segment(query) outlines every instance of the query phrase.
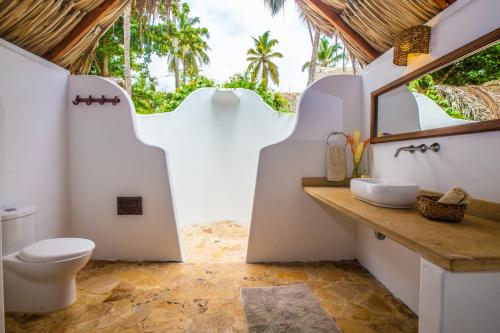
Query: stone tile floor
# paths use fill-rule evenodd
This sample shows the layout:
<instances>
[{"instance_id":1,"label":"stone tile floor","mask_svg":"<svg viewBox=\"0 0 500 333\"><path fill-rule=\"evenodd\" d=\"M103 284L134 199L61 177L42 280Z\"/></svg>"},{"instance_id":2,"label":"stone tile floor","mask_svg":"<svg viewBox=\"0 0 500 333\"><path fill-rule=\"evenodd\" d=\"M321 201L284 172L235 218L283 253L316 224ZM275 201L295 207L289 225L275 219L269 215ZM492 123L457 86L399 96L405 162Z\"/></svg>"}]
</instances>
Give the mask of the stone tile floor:
<instances>
[{"instance_id":1,"label":"stone tile floor","mask_svg":"<svg viewBox=\"0 0 500 333\"><path fill-rule=\"evenodd\" d=\"M242 307L239 296L241 287L267 286L306 282L314 291L327 311L335 318L339 326L345 333L402 332L417 332L417 316L395 298L368 272L355 261L297 264L247 264L234 261L241 257L245 244L241 244L238 258L234 240L225 240L222 236L231 238L231 234L218 230L224 226L220 222L211 225L199 226L182 233L194 238L186 240L186 255L194 262L178 263L164 263L152 262L144 263L92 261L77 275L78 301L66 309L46 315L10 314L6 318L7 332L35 332L39 333L88 332L246 332ZM204 246L197 246L195 240L198 235ZM223 244L227 249L217 249L213 244ZM220 242L214 243L206 240L211 237ZM210 260L202 263L205 253ZM226 223L230 231L237 228Z\"/></svg>"},{"instance_id":2,"label":"stone tile floor","mask_svg":"<svg viewBox=\"0 0 500 333\"><path fill-rule=\"evenodd\" d=\"M233 262L244 262L245 258L248 239L249 230L248 226L230 221L217 221L212 223L188 225L181 228L181 235L184 259L189 262L224 262L228 263Z\"/></svg>"}]
</instances>

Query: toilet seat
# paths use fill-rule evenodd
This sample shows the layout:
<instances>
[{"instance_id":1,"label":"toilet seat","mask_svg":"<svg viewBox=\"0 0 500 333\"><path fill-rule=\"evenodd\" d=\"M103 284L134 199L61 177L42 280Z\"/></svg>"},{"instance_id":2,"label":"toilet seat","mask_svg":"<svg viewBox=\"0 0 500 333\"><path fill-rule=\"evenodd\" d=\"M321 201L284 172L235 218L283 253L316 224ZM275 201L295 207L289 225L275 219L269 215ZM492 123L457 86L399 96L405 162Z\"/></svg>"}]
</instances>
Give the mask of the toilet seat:
<instances>
[{"instance_id":1,"label":"toilet seat","mask_svg":"<svg viewBox=\"0 0 500 333\"><path fill-rule=\"evenodd\" d=\"M77 238L54 238L52 239L48 239L42 240L25 247L19 252L18 257L19 259L27 262L40 263L46 263L74 258L84 255L92 251L96 247L93 241L87 239Z\"/></svg>"}]
</instances>

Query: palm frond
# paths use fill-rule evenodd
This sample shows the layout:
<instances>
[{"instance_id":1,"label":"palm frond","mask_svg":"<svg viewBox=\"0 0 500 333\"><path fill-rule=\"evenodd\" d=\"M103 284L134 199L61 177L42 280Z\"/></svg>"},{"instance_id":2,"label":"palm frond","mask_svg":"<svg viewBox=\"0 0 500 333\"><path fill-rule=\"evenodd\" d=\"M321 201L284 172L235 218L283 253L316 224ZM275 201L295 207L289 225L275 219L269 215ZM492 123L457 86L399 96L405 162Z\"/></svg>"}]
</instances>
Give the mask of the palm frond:
<instances>
[{"instance_id":1,"label":"palm frond","mask_svg":"<svg viewBox=\"0 0 500 333\"><path fill-rule=\"evenodd\" d=\"M271 76L272 81L277 85L279 85L279 73L278 68L273 62L269 62L268 65L268 70Z\"/></svg>"},{"instance_id":2,"label":"palm frond","mask_svg":"<svg viewBox=\"0 0 500 333\"><path fill-rule=\"evenodd\" d=\"M273 16L275 16L280 10L284 10L284 7L286 0L264 0L265 5L270 9L272 17Z\"/></svg>"},{"instance_id":3,"label":"palm frond","mask_svg":"<svg viewBox=\"0 0 500 333\"><path fill-rule=\"evenodd\" d=\"M311 63L312 62L308 61L302 66L302 72L306 72L304 71L309 68L311 64Z\"/></svg>"},{"instance_id":4,"label":"palm frond","mask_svg":"<svg viewBox=\"0 0 500 333\"><path fill-rule=\"evenodd\" d=\"M268 58L282 58L284 57L282 53L278 52L275 52L270 54L269 53Z\"/></svg>"}]
</instances>

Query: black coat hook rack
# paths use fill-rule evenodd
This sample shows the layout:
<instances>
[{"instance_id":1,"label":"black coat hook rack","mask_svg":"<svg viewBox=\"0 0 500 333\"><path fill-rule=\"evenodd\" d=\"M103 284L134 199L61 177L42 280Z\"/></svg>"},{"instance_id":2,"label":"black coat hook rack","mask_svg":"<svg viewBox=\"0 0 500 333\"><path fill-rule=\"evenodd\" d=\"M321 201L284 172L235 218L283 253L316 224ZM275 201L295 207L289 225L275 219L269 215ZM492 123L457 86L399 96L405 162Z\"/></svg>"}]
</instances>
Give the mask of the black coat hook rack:
<instances>
[{"instance_id":1,"label":"black coat hook rack","mask_svg":"<svg viewBox=\"0 0 500 333\"><path fill-rule=\"evenodd\" d=\"M112 105L115 105L120 102L120 99L116 96L113 98L106 98L103 94L101 98L94 98L90 95L86 98L81 98L78 94L73 102L72 100L73 105L77 105L80 103L85 103L86 105L90 105L93 103L100 103L98 104L103 105L106 103L112 103Z\"/></svg>"}]
</instances>

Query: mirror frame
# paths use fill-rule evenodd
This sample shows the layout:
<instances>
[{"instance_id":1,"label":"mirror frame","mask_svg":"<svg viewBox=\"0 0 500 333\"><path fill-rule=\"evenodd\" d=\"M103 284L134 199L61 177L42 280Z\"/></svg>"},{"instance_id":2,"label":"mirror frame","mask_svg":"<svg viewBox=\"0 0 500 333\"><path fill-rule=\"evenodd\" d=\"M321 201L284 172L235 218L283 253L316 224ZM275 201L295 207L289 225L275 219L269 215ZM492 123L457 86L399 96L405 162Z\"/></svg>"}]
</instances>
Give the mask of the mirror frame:
<instances>
[{"instance_id":1,"label":"mirror frame","mask_svg":"<svg viewBox=\"0 0 500 333\"><path fill-rule=\"evenodd\" d=\"M452 62L490 45L496 42L500 39L500 27L483 36L431 62L376 90L371 93L371 111L370 144L398 141L420 138L424 138L455 135L500 130L500 119L485 121L469 124L458 125L440 128L397 134L380 137L377 136L378 115L377 104L379 96L422 76L448 65Z\"/></svg>"}]
</instances>

